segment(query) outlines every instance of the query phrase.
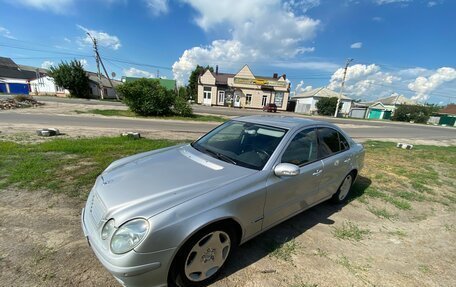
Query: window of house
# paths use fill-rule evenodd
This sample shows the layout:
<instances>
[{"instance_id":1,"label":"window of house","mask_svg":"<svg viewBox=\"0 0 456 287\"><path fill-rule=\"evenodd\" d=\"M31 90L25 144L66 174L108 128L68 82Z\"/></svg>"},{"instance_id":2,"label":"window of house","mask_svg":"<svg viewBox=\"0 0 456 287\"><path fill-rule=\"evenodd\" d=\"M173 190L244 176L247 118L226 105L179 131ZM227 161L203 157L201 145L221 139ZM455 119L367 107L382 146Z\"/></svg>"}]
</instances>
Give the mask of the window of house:
<instances>
[{"instance_id":1,"label":"window of house","mask_svg":"<svg viewBox=\"0 0 456 287\"><path fill-rule=\"evenodd\" d=\"M274 103L275 103L277 107L282 107L283 104L284 92L276 92L275 95L274 99Z\"/></svg>"},{"instance_id":2,"label":"window of house","mask_svg":"<svg viewBox=\"0 0 456 287\"><path fill-rule=\"evenodd\" d=\"M246 94L246 105L251 105L252 98L252 94Z\"/></svg>"},{"instance_id":3,"label":"window of house","mask_svg":"<svg viewBox=\"0 0 456 287\"><path fill-rule=\"evenodd\" d=\"M299 166L317 160L318 154L318 149L317 134L315 129L309 129L302 131L295 136L285 151L282 157L282 163L289 163L294 164Z\"/></svg>"},{"instance_id":4,"label":"window of house","mask_svg":"<svg viewBox=\"0 0 456 287\"><path fill-rule=\"evenodd\" d=\"M204 99L211 99L212 91L211 87L204 87L204 91L203 93Z\"/></svg>"},{"instance_id":5,"label":"window of house","mask_svg":"<svg viewBox=\"0 0 456 287\"><path fill-rule=\"evenodd\" d=\"M267 100L268 96L267 95L263 95L262 100L262 106L265 106L267 104Z\"/></svg>"}]
</instances>

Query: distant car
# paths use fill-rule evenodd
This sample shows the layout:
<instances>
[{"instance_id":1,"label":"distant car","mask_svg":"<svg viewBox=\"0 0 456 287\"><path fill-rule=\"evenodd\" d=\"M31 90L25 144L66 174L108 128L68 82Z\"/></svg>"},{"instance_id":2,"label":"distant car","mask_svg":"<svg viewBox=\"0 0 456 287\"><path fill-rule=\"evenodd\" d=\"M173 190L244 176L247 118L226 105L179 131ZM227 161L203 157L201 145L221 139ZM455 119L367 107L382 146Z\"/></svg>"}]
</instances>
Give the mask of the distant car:
<instances>
[{"instance_id":1,"label":"distant car","mask_svg":"<svg viewBox=\"0 0 456 287\"><path fill-rule=\"evenodd\" d=\"M276 104L272 103L270 103L268 104L263 107L263 111L270 112L275 112L273 113L277 112L277 108Z\"/></svg>"},{"instance_id":2,"label":"distant car","mask_svg":"<svg viewBox=\"0 0 456 287\"><path fill-rule=\"evenodd\" d=\"M331 199L336 202L344 201L364 163L364 148L336 126L328 123L293 117L250 116L238 118L224 123L191 144L185 144L135 155L115 161L98 177L82 212L82 227L89 244L100 261L123 286L204 286L214 280L236 247L275 225L321 202Z\"/></svg>"}]
</instances>

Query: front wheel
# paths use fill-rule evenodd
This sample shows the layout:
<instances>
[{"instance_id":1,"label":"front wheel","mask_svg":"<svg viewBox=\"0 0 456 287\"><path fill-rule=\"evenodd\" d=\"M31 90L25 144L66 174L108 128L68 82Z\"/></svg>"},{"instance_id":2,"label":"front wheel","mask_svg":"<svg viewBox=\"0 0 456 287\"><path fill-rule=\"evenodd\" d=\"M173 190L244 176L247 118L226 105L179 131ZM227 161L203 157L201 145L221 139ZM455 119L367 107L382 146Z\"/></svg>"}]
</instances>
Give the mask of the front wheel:
<instances>
[{"instance_id":1,"label":"front wheel","mask_svg":"<svg viewBox=\"0 0 456 287\"><path fill-rule=\"evenodd\" d=\"M353 176L353 172L352 172L345 177L340 186L337 192L333 195L332 200L333 202L338 203L342 203L347 197L352 186L354 177Z\"/></svg>"},{"instance_id":2,"label":"front wheel","mask_svg":"<svg viewBox=\"0 0 456 287\"><path fill-rule=\"evenodd\" d=\"M237 241L234 230L228 227L220 227L216 226L201 230L188 240L178 253L172 265L170 272L170 286L189 287L205 286L210 283L215 279L233 251L237 243Z\"/></svg>"}]
</instances>

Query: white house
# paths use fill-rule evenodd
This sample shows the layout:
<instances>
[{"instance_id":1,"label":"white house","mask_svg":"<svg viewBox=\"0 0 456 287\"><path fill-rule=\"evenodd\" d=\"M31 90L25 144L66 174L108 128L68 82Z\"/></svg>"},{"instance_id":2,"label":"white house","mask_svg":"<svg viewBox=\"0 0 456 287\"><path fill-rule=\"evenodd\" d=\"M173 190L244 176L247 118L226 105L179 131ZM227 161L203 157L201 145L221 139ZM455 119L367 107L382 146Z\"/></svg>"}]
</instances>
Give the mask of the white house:
<instances>
[{"instance_id":1,"label":"white house","mask_svg":"<svg viewBox=\"0 0 456 287\"><path fill-rule=\"evenodd\" d=\"M340 94L325 87L320 88L316 88L312 90L293 96L290 100L292 102L294 101L296 103L295 107L294 112L298 113L307 114L316 114L317 110L316 103L322 98L326 98L339 97ZM341 95L341 100L342 106L339 114L346 115L350 112L353 100L345 95Z\"/></svg>"},{"instance_id":2,"label":"white house","mask_svg":"<svg viewBox=\"0 0 456 287\"><path fill-rule=\"evenodd\" d=\"M63 96L67 96L71 93L69 91L63 88L56 85L53 78L46 75L42 75L38 78L30 81L31 95L50 95Z\"/></svg>"}]
</instances>

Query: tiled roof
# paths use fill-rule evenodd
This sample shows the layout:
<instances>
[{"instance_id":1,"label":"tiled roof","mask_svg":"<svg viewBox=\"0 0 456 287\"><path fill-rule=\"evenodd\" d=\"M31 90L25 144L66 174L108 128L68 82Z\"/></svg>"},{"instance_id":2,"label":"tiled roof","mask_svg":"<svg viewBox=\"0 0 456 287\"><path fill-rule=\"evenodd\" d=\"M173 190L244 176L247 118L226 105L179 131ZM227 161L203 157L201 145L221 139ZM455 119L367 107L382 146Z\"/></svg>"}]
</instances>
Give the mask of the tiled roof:
<instances>
[{"instance_id":1,"label":"tiled roof","mask_svg":"<svg viewBox=\"0 0 456 287\"><path fill-rule=\"evenodd\" d=\"M443 114L456 115L456 104L450 104L448 105L444 108L439 111L440 114Z\"/></svg>"}]
</instances>

